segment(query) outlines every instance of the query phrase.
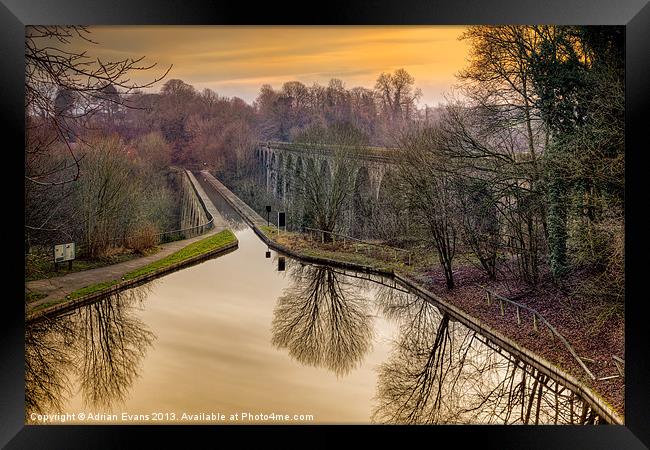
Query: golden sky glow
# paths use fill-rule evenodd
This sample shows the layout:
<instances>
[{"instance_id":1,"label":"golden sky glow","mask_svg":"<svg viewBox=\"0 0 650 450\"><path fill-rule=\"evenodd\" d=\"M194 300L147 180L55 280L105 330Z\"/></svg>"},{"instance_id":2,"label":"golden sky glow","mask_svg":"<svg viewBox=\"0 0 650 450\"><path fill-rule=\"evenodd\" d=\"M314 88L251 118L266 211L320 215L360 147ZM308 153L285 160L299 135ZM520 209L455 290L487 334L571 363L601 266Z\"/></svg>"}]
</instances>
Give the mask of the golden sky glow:
<instances>
[{"instance_id":1,"label":"golden sky glow","mask_svg":"<svg viewBox=\"0 0 650 450\"><path fill-rule=\"evenodd\" d=\"M433 26L99 26L90 28L91 38L101 45L92 45L74 42L75 49L88 49L88 54L106 59L146 56L146 62L158 62L159 68L174 65L166 79L179 78L201 90L208 87L225 97L237 96L250 103L256 98L262 84L267 83L278 89L287 81L297 80L307 85L317 82L325 86L331 78L340 78L348 89L357 86L372 88L378 75L383 72L404 68L415 77L415 82L423 94L420 104L434 105L444 101L444 94L449 92L456 81L454 75L465 66L469 48L466 42L457 40L465 27ZM141 82L161 73L159 69L131 79ZM154 89L160 89L161 82Z\"/></svg>"}]
</instances>

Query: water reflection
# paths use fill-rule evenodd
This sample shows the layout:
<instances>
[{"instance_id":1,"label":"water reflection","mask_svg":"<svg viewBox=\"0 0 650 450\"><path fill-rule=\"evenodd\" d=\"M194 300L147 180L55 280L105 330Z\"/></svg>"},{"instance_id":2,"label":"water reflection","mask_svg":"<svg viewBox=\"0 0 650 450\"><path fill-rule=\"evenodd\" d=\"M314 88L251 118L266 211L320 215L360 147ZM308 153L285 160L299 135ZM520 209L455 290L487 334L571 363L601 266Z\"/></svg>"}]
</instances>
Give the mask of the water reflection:
<instances>
[{"instance_id":1,"label":"water reflection","mask_svg":"<svg viewBox=\"0 0 650 450\"><path fill-rule=\"evenodd\" d=\"M79 310L76 330L78 334L75 347L76 365L79 370L80 386L84 403L97 408L110 408L113 403L124 401L133 382L138 376L139 364L154 340L154 336L142 321L133 315L133 310L141 306L151 286L147 285L138 288L121 292L108 299L90 305Z\"/></svg>"},{"instance_id":2,"label":"water reflection","mask_svg":"<svg viewBox=\"0 0 650 450\"><path fill-rule=\"evenodd\" d=\"M400 322L400 334L390 358L379 367L376 403L372 418L373 422L409 424L460 424L483 423L512 424L587 424L599 423L600 419L590 407L573 393L534 368L529 366L458 322L451 320L449 315L441 312L431 304L409 294L381 288L378 298L384 313Z\"/></svg>"},{"instance_id":3,"label":"water reflection","mask_svg":"<svg viewBox=\"0 0 650 450\"><path fill-rule=\"evenodd\" d=\"M89 305L80 308L71 313L52 318L46 318L26 325L26 413L28 417L33 412L41 414L62 411L67 400L74 393L71 388L73 379L80 392L85 406L97 409L111 408L114 404L124 402L134 381L138 378L141 362L155 339L155 335L133 313L142 306L153 283L119 292Z\"/></svg>"},{"instance_id":4,"label":"water reflection","mask_svg":"<svg viewBox=\"0 0 650 450\"><path fill-rule=\"evenodd\" d=\"M325 266L305 265L293 261L288 270L293 282L278 299L272 323L272 342L276 347L288 349L290 355L303 364L326 368L339 375L344 375L356 368L370 348L373 335L369 311L369 300L362 295L360 290L344 276Z\"/></svg>"},{"instance_id":5,"label":"water reflection","mask_svg":"<svg viewBox=\"0 0 650 450\"><path fill-rule=\"evenodd\" d=\"M25 408L27 418L31 413L44 414L54 412L59 412L63 410L63 400L71 395L71 382L68 374L73 367L69 351L74 341L74 333L71 322L67 316L55 318L47 318L27 325L25 337Z\"/></svg>"}]
</instances>

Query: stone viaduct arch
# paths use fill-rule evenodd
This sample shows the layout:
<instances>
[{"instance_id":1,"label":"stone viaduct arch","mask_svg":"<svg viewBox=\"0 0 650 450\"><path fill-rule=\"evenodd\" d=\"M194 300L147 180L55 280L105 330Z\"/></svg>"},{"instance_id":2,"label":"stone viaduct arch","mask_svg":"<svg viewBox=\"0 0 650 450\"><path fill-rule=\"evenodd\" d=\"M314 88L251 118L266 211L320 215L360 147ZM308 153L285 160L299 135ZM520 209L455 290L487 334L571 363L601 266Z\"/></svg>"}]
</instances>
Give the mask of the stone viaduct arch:
<instances>
[{"instance_id":1,"label":"stone viaduct arch","mask_svg":"<svg viewBox=\"0 0 650 450\"><path fill-rule=\"evenodd\" d=\"M335 175L337 160L334 149L307 144L295 144L280 142L259 143L255 151L262 182L266 184L266 191L279 200L291 203L303 189L302 176L316 173L328 184ZM393 149L371 147L361 152L351 150L349 159L355 161L355 189L349 204L347 221L351 230L367 229L367 224L360 222L360 215L367 212L369 203L375 205L379 201L383 178L395 163ZM291 204L293 208L300 209L301 205ZM303 212L294 212L294 215L299 215Z\"/></svg>"}]
</instances>

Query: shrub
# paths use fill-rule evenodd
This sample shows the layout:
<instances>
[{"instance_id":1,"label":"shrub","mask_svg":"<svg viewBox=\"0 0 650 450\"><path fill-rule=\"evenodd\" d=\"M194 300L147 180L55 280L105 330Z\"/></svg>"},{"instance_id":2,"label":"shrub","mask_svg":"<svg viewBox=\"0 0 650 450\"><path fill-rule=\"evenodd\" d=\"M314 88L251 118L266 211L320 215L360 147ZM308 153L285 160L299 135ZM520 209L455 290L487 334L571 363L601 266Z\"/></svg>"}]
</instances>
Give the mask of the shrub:
<instances>
[{"instance_id":1,"label":"shrub","mask_svg":"<svg viewBox=\"0 0 650 450\"><path fill-rule=\"evenodd\" d=\"M136 251L141 253L146 249L150 248L158 244L158 235L159 231L157 227L150 222L146 222L141 224L130 233L127 238L127 246Z\"/></svg>"}]
</instances>

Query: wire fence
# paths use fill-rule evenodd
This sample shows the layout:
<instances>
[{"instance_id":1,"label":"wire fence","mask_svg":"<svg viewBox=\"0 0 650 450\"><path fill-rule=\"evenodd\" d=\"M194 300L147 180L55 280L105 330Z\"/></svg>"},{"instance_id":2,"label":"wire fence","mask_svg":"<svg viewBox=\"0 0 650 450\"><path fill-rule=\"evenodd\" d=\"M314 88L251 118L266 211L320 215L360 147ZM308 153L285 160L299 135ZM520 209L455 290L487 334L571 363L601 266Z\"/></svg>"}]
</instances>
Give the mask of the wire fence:
<instances>
[{"instance_id":1,"label":"wire fence","mask_svg":"<svg viewBox=\"0 0 650 450\"><path fill-rule=\"evenodd\" d=\"M499 306L499 310L502 317L505 317L507 305L512 305L515 309L515 313L518 324L522 324L522 310L527 312L530 316L532 325L535 331L539 331L541 325L546 326L551 333L552 337L557 337L567 349L573 357L592 380L597 380L596 376L588 369L583 360L576 352L563 335L557 331L557 329L550 324L547 319L534 309L527 306L504 297L481 285L477 285L486 292L486 299L488 305L494 304Z\"/></svg>"},{"instance_id":2,"label":"wire fence","mask_svg":"<svg viewBox=\"0 0 650 450\"><path fill-rule=\"evenodd\" d=\"M325 230L302 226L301 230L303 234L308 234L312 242L317 240L323 243L336 243L338 238L338 243L345 248L353 247L356 253L360 252L370 256L375 256L371 249L379 249L382 253L390 255L395 262L400 261L407 265L411 265L412 259L412 252L401 248L386 245L373 242L366 241L346 235Z\"/></svg>"}]
</instances>

